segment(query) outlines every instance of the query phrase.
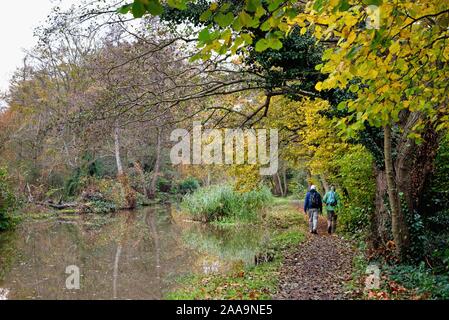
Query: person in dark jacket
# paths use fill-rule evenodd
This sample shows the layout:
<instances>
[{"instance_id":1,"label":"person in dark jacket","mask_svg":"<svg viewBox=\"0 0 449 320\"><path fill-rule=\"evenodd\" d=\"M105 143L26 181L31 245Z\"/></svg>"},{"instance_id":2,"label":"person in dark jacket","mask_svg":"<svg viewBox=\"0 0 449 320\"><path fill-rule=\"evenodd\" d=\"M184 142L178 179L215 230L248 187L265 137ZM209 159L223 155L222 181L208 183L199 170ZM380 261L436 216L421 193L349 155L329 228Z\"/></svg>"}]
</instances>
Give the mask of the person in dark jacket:
<instances>
[{"instance_id":1,"label":"person in dark jacket","mask_svg":"<svg viewBox=\"0 0 449 320\"><path fill-rule=\"evenodd\" d=\"M308 214L309 220L309 225L310 233L317 234L318 216L319 213L322 212L322 200L321 196L317 190L315 185L312 185L309 192L307 192L304 204L304 211Z\"/></svg>"}]
</instances>

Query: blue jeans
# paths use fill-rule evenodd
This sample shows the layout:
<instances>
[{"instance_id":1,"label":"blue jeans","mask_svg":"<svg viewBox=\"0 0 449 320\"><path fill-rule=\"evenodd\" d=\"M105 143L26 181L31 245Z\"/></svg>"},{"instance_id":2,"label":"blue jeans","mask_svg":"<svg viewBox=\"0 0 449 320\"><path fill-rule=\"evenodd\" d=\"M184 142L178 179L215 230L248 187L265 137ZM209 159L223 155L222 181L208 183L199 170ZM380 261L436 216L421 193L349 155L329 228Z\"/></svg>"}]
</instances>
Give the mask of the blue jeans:
<instances>
[{"instance_id":1,"label":"blue jeans","mask_svg":"<svg viewBox=\"0 0 449 320\"><path fill-rule=\"evenodd\" d=\"M308 210L309 222L309 227L310 231L316 231L317 229L318 219L319 209L313 208L312 208Z\"/></svg>"}]
</instances>

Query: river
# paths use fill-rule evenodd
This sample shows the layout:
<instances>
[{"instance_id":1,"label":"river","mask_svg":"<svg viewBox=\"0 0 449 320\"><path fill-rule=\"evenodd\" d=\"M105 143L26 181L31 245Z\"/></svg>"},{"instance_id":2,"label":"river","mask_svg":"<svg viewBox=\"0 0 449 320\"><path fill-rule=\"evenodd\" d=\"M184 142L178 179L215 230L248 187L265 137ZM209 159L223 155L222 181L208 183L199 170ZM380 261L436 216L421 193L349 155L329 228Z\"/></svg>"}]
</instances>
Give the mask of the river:
<instances>
[{"instance_id":1,"label":"river","mask_svg":"<svg viewBox=\"0 0 449 320\"><path fill-rule=\"evenodd\" d=\"M30 219L22 222L16 230L0 234L0 299L163 299L165 294L179 285L179 279L192 273L203 274L228 271L239 266L253 264L256 252L268 239L268 232L251 225L228 227L224 228L190 221L175 213L172 206L153 206L130 212L120 212L107 216L68 216L52 217L40 220Z\"/></svg>"}]
</instances>

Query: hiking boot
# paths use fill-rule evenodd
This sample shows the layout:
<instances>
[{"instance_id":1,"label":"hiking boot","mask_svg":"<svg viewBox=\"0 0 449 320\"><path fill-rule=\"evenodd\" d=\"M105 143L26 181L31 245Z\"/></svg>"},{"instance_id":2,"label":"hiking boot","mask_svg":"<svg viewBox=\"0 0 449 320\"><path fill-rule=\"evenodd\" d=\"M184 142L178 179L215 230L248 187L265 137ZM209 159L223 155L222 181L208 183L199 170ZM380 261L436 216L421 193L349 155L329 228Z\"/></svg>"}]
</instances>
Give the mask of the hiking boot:
<instances>
[{"instance_id":1,"label":"hiking boot","mask_svg":"<svg viewBox=\"0 0 449 320\"><path fill-rule=\"evenodd\" d=\"M330 233L331 235L332 231L330 225L327 230L329 235Z\"/></svg>"},{"instance_id":2,"label":"hiking boot","mask_svg":"<svg viewBox=\"0 0 449 320\"><path fill-rule=\"evenodd\" d=\"M317 230L313 230L312 233L317 235L317 233L318 235Z\"/></svg>"}]
</instances>

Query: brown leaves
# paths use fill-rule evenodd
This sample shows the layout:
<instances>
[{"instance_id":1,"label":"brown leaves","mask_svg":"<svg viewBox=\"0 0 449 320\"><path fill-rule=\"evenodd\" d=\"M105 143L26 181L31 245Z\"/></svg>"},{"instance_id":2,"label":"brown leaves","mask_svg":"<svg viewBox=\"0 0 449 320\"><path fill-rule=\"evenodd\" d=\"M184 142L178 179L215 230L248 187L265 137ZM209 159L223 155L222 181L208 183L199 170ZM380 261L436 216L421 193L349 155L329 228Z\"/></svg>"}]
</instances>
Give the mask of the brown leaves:
<instances>
[{"instance_id":1,"label":"brown leaves","mask_svg":"<svg viewBox=\"0 0 449 320\"><path fill-rule=\"evenodd\" d=\"M403 293L407 291L406 288L394 281L389 281L389 284L388 282L391 292L394 294L398 294Z\"/></svg>"},{"instance_id":2,"label":"brown leaves","mask_svg":"<svg viewBox=\"0 0 449 320\"><path fill-rule=\"evenodd\" d=\"M368 293L368 299L381 300L390 300L389 295L387 292L383 291L375 292L377 291L370 290Z\"/></svg>"},{"instance_id":3,"label":"brown leaves","mask_svg":"<svg viewBox=\"0 0 449 320\"><path fill-rule=\"evenodd\" d=\"M345 283L347 279L351 279L353 251L348 242L336 236L328 236L326 232L326 221L320 218L319 227L319 235L310 237L308 241L300 246L295 253L286 257L280 277L280 288L276 298L281 299L311 299L315 300L324 299L343 299L348 297L348 293L345 289Z\"/></svg>"}]
</instances>

